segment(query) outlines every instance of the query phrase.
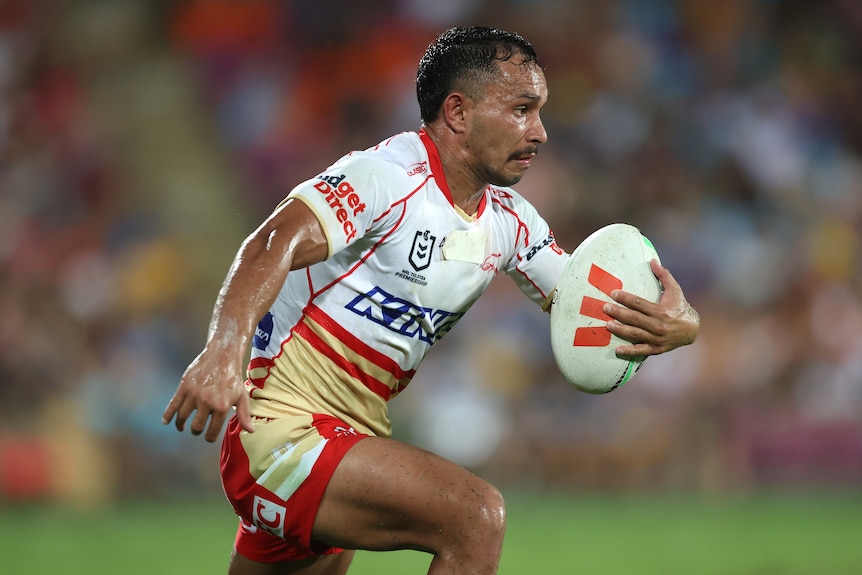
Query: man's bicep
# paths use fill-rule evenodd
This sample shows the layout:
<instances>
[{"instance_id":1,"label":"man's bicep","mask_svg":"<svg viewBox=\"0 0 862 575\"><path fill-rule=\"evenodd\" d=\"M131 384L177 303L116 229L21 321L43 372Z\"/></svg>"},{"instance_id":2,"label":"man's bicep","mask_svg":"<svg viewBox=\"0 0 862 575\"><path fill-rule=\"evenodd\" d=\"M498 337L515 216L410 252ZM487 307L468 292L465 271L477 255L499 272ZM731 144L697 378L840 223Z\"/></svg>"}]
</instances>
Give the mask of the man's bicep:
<instances>
[{"instance_id":1,"label":"man's bicep","mask_svg":"<svg viewBox=\"0 0 862 575\"><path fill-rule=\"evenodd\" d=\"M292 253L292 259L291 270L300 269L321 261L327 258L329 254L329 241L318 217L310 206L296 198L287 198L268 218L267 226L270 230L269 235L271 240L288 242L288 248Z\"/></svg>"}]
</instances>

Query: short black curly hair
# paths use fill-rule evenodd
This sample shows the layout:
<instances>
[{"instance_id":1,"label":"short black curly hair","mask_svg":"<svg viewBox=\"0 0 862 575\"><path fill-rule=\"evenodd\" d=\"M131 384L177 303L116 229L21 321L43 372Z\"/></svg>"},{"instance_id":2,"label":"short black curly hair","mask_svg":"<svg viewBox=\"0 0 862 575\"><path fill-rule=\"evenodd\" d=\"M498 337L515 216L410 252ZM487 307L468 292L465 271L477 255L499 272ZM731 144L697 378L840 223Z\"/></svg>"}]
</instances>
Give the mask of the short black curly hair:
<instances>
[{"instance_id":1,"label":"short black curly hair","mask_svg":"<svg viewBox=\"0 0 862 575\"><path fill-rule=\"evenodd\" d=\"M473 98L481 95L477 92L499 75L498 61L506 61L516 55L521 56L524 64L539 62L532 44L516 33L487 27L471 26L450 28L442 33L429 45L419 63L417 72L416 89L422 123L427 124L435 119L446 96L456 90L462 90Z\"/></svg>"}]
</instances>

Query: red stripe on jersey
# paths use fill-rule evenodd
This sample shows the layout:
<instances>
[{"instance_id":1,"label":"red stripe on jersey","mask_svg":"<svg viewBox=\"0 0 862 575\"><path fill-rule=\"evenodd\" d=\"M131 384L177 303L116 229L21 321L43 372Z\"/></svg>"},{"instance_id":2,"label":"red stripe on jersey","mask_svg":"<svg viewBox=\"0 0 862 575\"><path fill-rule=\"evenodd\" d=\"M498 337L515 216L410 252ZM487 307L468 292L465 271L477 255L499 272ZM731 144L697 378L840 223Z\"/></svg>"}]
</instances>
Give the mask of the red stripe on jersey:
<instances>
[{"instance_id":1,"label":"red stripe on jersey","mask_svg":"<svg viewBox=\"0 0 862 575\"><path fill-rule=\"evenodd\" d=\"M360 259L347 271L316 292L313 292L310 299L312 300L320 294L338 283L351 274L365 262L375 251L378 246L385 242L387 238L397 230L404 218L404 207L397 223Z\"/></svg>"},{"instance_id":2,"label":"red stripe on jersey","mask_svg":"<svg viewBox=\"0 0 862 575\"><path fill-rule=\"evenodd\" d=\"M424 129L420 129L418 133L428 155L430 170L435 180L447 199L451 205L455 205L447 182L445 178L445 173L436 146L433 141ZM486 206L487 188L479 202L476 213L476 217L481 216Z\"/></svg>"},{"instance_id":3,"label":"red stripe on jersey","mask_svg":"<svg viewBox=\"0 0 862 575\"><path fill-rule=\"evenodd\" d=\"M500 206L500 208L512 215L518 225L518 236L521 236L523 231L523 239L524 247L529 245L530 230L526 224L515 211L508 206L505 205L496 198L492 198L493 202ZM517 271L531 284L542 297L547 297L547 295L523 270L519 269ZM517 244L514 248L516 253L519 251ZM520 261L520 256L518 256Z\"/></svg>"},{"instance_id":4,"label":"red stripe on jersey","mask_svg":"<svg viewBox=\"0 0 862 575\"><path fill-rule=\"evenodd\" d=\"M415 374L415 369L403 370L394 360L370 346L350 332L345 329L337 322L320 308L310 304L305 310L306 315L314 320L355 353L392 375L397 380L411 379Z\"/></svg>"},{"instance_id":5,"label":"red stripe on jersey","mask_svg":"<svg viewBox=\"0 0 862 575\"><path fill-rule=\"evenodd\" d=\"M384 147L388 146L391 141L397 137L405 133L406 132L402 132L392 136L372 147L367 150L370 151L377 151L380 147Z\"/></svg>"},{"instance_id":6,"label":"red stripe on jersey","mask_svg":"<svg viewBox=\"0 0 862 575\"><path fill-rule=\"evenodd\" d=\"M255 388L263 389L264 385L270 374L271 368L275 365L275 361L271 358L267 357L257 357L251 359L246 370L253 374L256 370L265 369L265 374L261 377L249 377L248 382L252 384Z\"/></svg>"},{"instance_id":7,"label":"red stripe on jersey","mask_svg":"<svg viewBox=\"0 0 862 575\"><path fill-rule=\"evenodd\" d=\"M520 236L522 230L524 233L523 243L524 241L524 247L529 246L529 239L530 231L526 224L514 210L510 207L505 205L496 198L492 198L493 202L500 206L500 208L512 215L513 218L517 221L519 232L517 235ZM519 251L516 245L515 247L515 252Z\"/></svg>"},{"instance_id":8,"label":"red stripe on jersey","mask_svg":"<svg viewBox=\"0 0 862 575\"><path fill-rule=\"evenodd\" d=\"M319 352L328 358L343 370L359 381L374 393L386 401L388 401L392 395L392 390L384 383L362 371L354 364L349 361L325 342L316 334L311 329L305 322L299 324L294 328L294 332L305 340Z\"/></svg>"}]
</instances>

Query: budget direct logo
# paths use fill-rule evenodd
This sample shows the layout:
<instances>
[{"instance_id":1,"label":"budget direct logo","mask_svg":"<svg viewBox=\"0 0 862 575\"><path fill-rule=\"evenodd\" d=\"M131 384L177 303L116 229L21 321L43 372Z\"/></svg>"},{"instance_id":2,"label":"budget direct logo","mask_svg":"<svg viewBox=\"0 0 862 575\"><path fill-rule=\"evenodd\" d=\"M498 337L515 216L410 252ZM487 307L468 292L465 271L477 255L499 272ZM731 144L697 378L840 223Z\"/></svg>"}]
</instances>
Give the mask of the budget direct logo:
<instances>
[{"instance_id":1,"label":"budget direct logo","mask_svg":"<svg viewBox=\"0 0 862 575\"><path fill-rule=\"evenodd\" d=\"M342 226L346 240L349 241L356 237L357 231L352 219L365 210L366 206L362 201L351 184L347 181L345 174L339 175L321 175L317 177L319 181L314 184L314 188L325 196L325 200L333 211L338 221Z\"/></svg>"}]
</instances>

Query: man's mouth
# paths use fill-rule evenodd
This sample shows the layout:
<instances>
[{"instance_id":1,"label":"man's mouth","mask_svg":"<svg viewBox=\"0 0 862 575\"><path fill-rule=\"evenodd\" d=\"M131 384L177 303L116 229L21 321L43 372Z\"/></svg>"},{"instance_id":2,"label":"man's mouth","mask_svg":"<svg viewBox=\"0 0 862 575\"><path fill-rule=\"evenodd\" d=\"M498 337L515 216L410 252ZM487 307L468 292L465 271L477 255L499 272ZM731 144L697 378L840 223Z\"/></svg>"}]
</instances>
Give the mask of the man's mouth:
<instances>
[{"instance_id":1,"label":"man's mouth","mask_svg":"<svg viewBox=\"0 0 862 575\"><path fill-rule=\"evenodd\" d=\"M520 165L525 167L529 167L533 158L537 155L535 150L527 150L529 151L524 151L513 154L510 159Z\"/></svg>"}]
</instances>

